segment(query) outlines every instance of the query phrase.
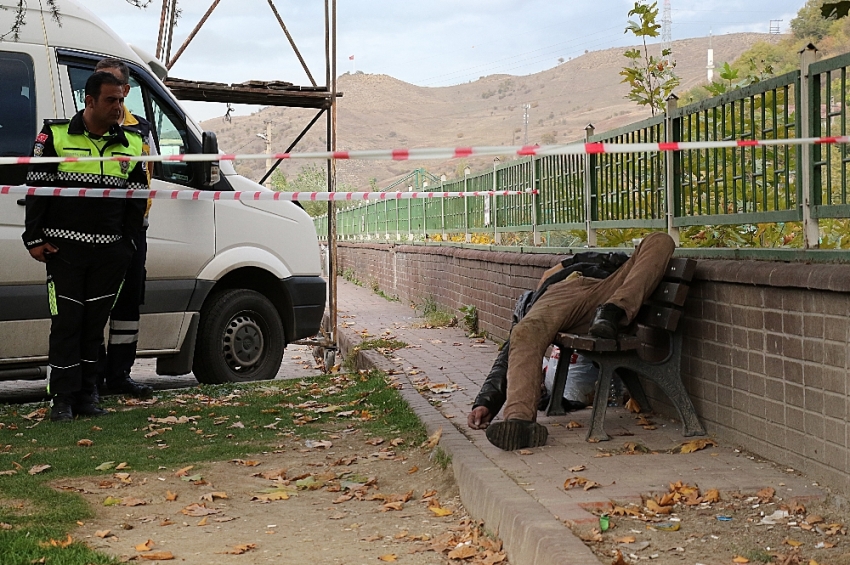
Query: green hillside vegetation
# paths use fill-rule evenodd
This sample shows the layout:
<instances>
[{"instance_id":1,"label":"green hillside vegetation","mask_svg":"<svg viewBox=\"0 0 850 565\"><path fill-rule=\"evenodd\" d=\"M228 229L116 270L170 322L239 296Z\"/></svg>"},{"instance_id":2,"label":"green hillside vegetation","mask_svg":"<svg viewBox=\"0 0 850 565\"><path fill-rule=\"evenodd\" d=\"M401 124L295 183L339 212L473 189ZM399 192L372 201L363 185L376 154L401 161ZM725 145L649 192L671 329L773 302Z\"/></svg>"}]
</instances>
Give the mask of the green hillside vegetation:
<instances>
[{"instance_id":1,"label":"green hillside vegetation","mask_svg":"<svg viewBox=\"0 0 850 565\"><path fill-rule=\"evenodd\" d=\"M745 51L731 63L726 62L718 66L719 76L712 84L698 86L681 95L680 104L688 104L699 101L779 75L799 69L800 61L800 52L810 43L815 45L819 51L819 58L825 58L850 52L850 18L824 18L821 13L821 8L828 0L808 0L795 17L790 21L791 34L778 37L771 41L761 40Z\"/></svg>"}]
</instances>

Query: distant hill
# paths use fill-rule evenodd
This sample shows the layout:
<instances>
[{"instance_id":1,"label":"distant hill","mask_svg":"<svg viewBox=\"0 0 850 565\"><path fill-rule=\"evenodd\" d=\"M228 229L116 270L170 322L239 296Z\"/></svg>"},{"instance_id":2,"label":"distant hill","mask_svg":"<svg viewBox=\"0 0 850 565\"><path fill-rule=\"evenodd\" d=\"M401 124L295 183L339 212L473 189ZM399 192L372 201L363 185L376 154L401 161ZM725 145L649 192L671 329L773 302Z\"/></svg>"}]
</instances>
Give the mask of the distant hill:
<instances>
[{"instance_id":1,"label":"distant hill","mask_svg":"<svg viewBox=\"0 0 850 565\"><path fill-rule=\"evenodd\" d=\"M625 63L622 47L588 53L545 71L526 76L490 75L473 82L441 88L417 87L389 76L358 73L341 75L337 88L344 94L338 105L338 148L352 150L409 147L442 147L521 144L524 140L523 105L529 104L528 143L564 143L581 139L586 125L592 123L600 133L650 116L649 111L626 99L627 87L620 82L619 72ZM267 107L249 116L234 116L231 123L216 118L203 123L204 128L217 131L220 147L227 152L264 152L264 144L255 134L265 132L264 119L273 121L273 152L284 151L314 115L312 110ZM380 188L417 167L424 167L438 176L444 173L454 179L467 163L475 172L492 166L492 160L482 158L465 163L456 160L415 162L363 161L337 162L339 182L357 190L368 190L370 179L376 179ZM678 90L683 92L705 82L708 38L695 38L673 42L673 50L682 82ZM734 60L757 41L777 37L761 34L732 34L712 37L715 65ZM325 121L323 117L294 151L325 150ZM239 173L258 180L264 171L265 161L237 163ZM280 168L292 179L306 162L286 162Z\"/></svg>"}]
</instances>

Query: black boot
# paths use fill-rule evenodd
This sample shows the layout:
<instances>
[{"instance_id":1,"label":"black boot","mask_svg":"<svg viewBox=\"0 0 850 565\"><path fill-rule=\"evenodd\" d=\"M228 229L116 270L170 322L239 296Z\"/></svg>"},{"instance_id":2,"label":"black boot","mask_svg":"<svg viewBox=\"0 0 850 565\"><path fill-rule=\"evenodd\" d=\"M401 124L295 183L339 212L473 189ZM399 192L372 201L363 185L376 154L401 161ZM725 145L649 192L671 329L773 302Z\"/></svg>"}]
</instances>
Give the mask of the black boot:
<instances>
[{"instance_id":1,"label":"black boot","mask_svg":"<svg viewBox=\"0 0 850 565\"><path fill-rule=\"evenodd\" d=\"M107 379L106 386L106 391L111 394L123 394L141 399L148 399L152 397L154 390L151 386L136 382L129 375L125 375L121 378L111 381Z\"/></svg>"},{"instance_id":2,"label":"black boot","mask_svg":"<svg viewBox=\"0 0 850 565\"><path fill-rule=\"evenodd\" d=\"M591 323L588 333L596 337L611 339L616 338L620 328L620 322L625 316L625 311L621 308L611 303L607 303L599 306L596 311Z\"/></svg>"},{"instance_id":3,"label":"black boot","mask_svg":"<svg viewBox=\"0 0 850 565\"><path fill-rule=\"evenodd\" d=\"M65 395L55 395L51 401L51 405L50 420L54 422L65 422L72 421L74 417L72 409L72 398Z\"/></svg>"},{"instance_id":4,"label":"black boot","mask_svg":"<svg viewBox=\"0 0 850 565\"><path fill-rule=\"evenodd\" d=\"M73 408L74 415L81 417L99 417L108 414L108 411L101 408L95 403L76 404Z\"/></svg>"}]
</instances>

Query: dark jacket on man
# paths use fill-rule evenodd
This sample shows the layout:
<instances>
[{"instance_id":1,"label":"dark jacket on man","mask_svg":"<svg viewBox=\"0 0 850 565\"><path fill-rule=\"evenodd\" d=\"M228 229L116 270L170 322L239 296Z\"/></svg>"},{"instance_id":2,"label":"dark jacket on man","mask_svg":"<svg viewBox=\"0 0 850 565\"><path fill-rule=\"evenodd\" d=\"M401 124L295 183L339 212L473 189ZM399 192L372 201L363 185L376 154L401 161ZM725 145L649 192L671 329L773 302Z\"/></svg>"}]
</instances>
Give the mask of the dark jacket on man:
<instances>
[{"instance_id":1,"label":"dark jacket on man","mask_svg":"<svg viewBox=\"0 0 850 565\"><path fill-rule=\"evenodd\" d=\"M109 243L123 239L131 243L141 229L147 201L140 199L27 196L25 232L22 237L26 247L30 249L46 242L65 239L85 243ZM37 157L73 156L78 157L121 156L136 156L142 153L133 150L137 144L141 148L143 132L131 126L113 126L105 136L87 134L81 110L70 120L47 120L36 140L33 153ZM145 162L114 161L110 162L77 162L32 165L27 177L28 184L35 186L53 186L65 188L89 188L146 190L148 186Z\"/></svg>"}]
</instances>

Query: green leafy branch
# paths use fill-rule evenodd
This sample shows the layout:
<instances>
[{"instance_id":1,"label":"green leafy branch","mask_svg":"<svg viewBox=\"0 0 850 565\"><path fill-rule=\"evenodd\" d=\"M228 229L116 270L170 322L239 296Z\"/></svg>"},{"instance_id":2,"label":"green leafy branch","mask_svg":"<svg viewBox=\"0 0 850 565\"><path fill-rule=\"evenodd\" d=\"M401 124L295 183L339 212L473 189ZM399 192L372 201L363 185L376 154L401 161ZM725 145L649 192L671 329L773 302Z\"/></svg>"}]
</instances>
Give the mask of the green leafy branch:
<instances>
[{"instance_id":1,"label":"green leafy branch","mask_svg":"<svg viewBox=\"0 0 850 565\"><path fill-rule=\"evenodd\" d=\"M653 116L664 109L665 100L681 82L674 72L676 63L670 59L671 49L663 49L659 58L649 54L647 38L659 37L661 24L657 23L658 10L657 3L647 4L635 2L634 8L628 12L629 18L637 16L637 20L629 20L624 33L630 33L642 40L643 50L635 48L627 50L624 54L630 63L618 73L623 77L621 83L626 83L631 87L627 98L642 106L648 106Z\"/></svg>"}]
</instances>

